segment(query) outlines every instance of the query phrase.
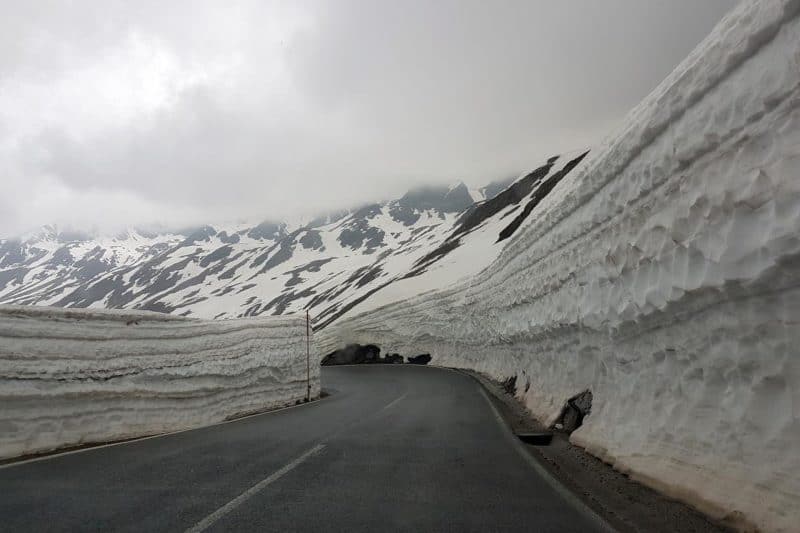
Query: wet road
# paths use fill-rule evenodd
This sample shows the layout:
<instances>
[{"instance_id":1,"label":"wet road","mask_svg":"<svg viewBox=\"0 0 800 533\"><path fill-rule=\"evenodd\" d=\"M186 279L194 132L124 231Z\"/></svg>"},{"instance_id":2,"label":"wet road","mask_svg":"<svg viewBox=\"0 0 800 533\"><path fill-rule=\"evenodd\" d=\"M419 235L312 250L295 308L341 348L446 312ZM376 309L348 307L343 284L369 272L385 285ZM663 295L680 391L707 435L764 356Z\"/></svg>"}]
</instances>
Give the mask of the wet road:
<instances>
[{"instance_id":1,"label":"wet road","mask_svg":"<svg viewBox=\"0 0 800 533\"><path fill-rule=\"evenodd\" d=\"M584 511L550 479L539 474L515 439L501 423L479 385L468 376L441 369L410 366L379 366L323 367L323 386L331 395L317 402L210 427L78 452L0 468L0 531L599 531L605 526L593 515Z\"/></svg>"}]
</instances>

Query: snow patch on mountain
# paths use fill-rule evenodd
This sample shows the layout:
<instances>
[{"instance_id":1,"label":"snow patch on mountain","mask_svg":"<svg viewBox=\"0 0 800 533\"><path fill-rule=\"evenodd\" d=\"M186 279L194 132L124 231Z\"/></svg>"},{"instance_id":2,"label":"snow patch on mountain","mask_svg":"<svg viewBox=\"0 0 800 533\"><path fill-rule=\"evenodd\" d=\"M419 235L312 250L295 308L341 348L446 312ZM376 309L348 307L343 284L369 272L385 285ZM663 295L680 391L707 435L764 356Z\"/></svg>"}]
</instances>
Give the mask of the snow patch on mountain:
<instances>
[{"instance_id":1,"label":"snow patch on mountain","mask_svg":"<svg viewBox=\"0 0 800 533\"><path fill-rule=\"evenodd\" d=\"M509 224L502 211L529 200L547 179L569 163L556 156L518 179L495 182L475 192L460 181L450 186L421 186L394 200L366 205L354 210L334 212L308 220L210 225L173 232L132 230L113 236L79 234L50 227L21 239L0 241L0 303L76 307L141 309L204 318L229 318L309 311L320 328L377 296L381 303L441 286L485 267L501 251L500 234ZM503 190L513 186L518 194L507 195Z\"/></svg>"}]
</instances>

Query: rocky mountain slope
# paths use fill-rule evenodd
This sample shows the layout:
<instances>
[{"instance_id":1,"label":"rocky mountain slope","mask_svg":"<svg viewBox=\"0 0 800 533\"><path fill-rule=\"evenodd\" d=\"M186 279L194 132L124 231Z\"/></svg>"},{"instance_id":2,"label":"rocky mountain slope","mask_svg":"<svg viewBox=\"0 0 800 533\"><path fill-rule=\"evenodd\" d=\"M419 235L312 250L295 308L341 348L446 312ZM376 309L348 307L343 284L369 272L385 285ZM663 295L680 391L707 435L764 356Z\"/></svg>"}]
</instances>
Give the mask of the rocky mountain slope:
<instances>
[{"instance_id":1,"label":"rocky mountain slope","mask_svg":"<svg viewBox=\"0 0 800 533\"><path fill-rule=\"evenodd\" d=\"M181 232L150 232L135 228L114 237L95 237L48 227L34 235L0 241L0 303L140 309L207 318L224 318L279 314L309 310L317 325L322 327L369 298L380 305L396 297L405 297L454 282L489 265L519 226L530 221L530 213L555 184L581 161L585 154L552 158L515 180L494 183L472 192L463 183L450 187L427 187L410 191L401 198L321 217L304 224L272 223L204 226Z\"/></svg>"}]
</instances>

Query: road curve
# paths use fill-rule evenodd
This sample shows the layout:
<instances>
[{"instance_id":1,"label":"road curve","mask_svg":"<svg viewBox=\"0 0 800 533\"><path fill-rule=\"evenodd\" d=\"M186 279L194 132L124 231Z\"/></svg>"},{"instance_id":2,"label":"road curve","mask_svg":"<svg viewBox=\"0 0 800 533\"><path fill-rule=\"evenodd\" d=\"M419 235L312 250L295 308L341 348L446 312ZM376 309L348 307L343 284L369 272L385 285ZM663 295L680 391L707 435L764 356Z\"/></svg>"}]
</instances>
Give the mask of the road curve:
<instances>
[{"instance_id":1,"label":"road curve","mask_svg":"<svg viewBox=\"0 0 800 533\"><path fill-rule=\"evenodd\" d=\"M322 381L330 396L318 402L206 428L71 453L0 468L0 531L517 531L602 531L606 527L536 469L496 418L496 414L477 383L466 375L442 369L398 365L382 366L324 367Z\"/></svg>"}]
</instances>

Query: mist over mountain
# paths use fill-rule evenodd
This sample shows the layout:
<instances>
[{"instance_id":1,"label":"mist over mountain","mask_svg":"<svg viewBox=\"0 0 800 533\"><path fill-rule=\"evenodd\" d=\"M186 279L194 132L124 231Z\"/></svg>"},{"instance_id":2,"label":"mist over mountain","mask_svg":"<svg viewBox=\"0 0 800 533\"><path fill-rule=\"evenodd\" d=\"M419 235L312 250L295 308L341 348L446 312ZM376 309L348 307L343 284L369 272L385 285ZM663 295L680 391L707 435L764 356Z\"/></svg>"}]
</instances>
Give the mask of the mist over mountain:
<instances>
[{"instance_id":1,"label":"mist over mountain","mask_svg":"<svg viewBox=\"0 0 800 533\"><path fill-rule=\"evenodd\" d=\"M510 236L529 216L536 203L586 155L553 156L533 170L515 178L496 181L474 190L462 183L416 187L397 199L364 205L354 209L335 209L319 216L280 221L217 223L179 229L137 226L108 236L100 231L77 230L50 225L22 237L0 240L0 303L80 307L131 308L207 318L225 318L309 311L321 327L363 302L383 302L395 296L406 296L452 282L487 266Z\"/></svg>"}]
</instances>

